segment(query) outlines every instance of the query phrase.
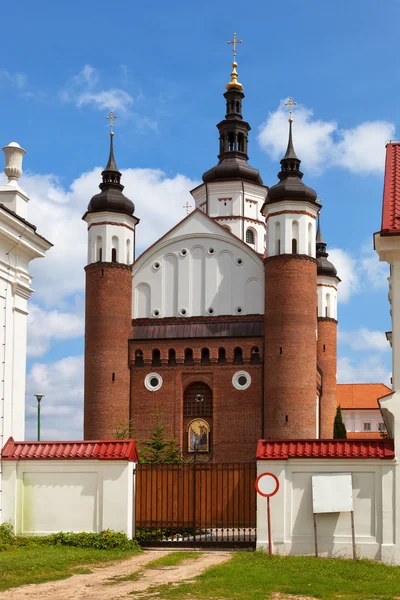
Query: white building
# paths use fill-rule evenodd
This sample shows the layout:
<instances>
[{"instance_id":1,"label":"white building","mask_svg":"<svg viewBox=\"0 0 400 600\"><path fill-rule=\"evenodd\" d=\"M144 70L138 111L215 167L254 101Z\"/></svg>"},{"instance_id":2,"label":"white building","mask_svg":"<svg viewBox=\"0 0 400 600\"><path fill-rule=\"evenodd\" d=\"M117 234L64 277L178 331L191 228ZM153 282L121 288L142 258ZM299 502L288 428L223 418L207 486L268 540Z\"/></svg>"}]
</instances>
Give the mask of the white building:
<instances>
[{"instance_id":1,"label":"white building","mask_svg":"<svg viewBox=\"0 0 400 600\"><path fill-rule=\"evenodd\" d=\"M44 257L47 250L51 248L52 244L36 232L36 227L27 220L29 198L18 182L22 172L22 161L25 151L17 143L14 142L3 148L6 164L4 171L8 178L8 183L0 188L0 363L0 451L10 436L23 441L25 433L25 390L28 300L33 292L31 285L32 278L29 272L29 264L33 259ZM1 490L0 492L0 523L2 518ZM0 472L0 491L1 489L1 470Z\"/></svg>"}]
</instances>

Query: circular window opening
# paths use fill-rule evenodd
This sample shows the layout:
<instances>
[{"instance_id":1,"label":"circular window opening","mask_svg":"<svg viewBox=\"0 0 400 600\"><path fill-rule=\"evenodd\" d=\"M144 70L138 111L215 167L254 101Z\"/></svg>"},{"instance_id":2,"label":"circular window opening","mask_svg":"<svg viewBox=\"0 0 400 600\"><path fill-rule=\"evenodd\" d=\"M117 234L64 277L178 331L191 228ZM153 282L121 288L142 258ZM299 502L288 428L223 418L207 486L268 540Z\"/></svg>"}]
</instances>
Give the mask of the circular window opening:
<instances>
[{"instance_id":1,"label":"circular window opening","mask_svg":"<svg viewBox=\"0 0 400 600\"><path fill-rule=\"evenodd\" d=\"M160 315L160 311L157 309L156 308L153 312L153 316L158 317Z\"/></svg>"},{"instance_id":2,"label":"circular window opening","mask_svg":"<svg viewBox=\"0 0 400 600\"><path fill-rule=\"evenodd\" d=\"M251 383L251 378L250 374L245 371L238 371L233 375L232 379L232 383L234 387L238 390L244 390L250 387Z\"/></svg>"},{"instance_id":3,"label":"circular window opening","mask_svg":"<svg viewBox=\"0 0 400 600\"><path fill-rule=\"evenodd\" d=\"M242 258L238 258L236 261L237 265L241 266L243 264L243 260Z\"/></svg>"},{"instance_id":4,"label":"circular window opening","mask_svg":"<svg viewBox=\"0 0 400 600\"><path fill-rule=\"evenodd\" d=\"M208 251L211 255L215 253L215 249L212 247L210 247Z\"/></svg>"},{"instance_id":5,"label":"circular window opening","mask_svg":"<svg viewBox=\"0 0 400 600\"><path fill-rule=\"evenodd\" d=\"M156 391L160 389L163 383L162 377L159 374L155 373L151 373L146 376L146 377L144 381L144 384L146 388L150 391Z\"/></svg>"},{"instance_id":6,"label":"circular window opening","mask_svg":"<svg viewBox=\"0 0 400 600\"><path fill-rule=\"evenodd\" d=\"M214 312L214 310L211 306L210 309L209 307L207 311L208 313L209 314L213 314Z\"/></svg>"},{"instance_id":7,"label":"circular window opening","mask_svg":"<svg viewBox=\"0 0 400 600\"><path fill-rule=\"evenodd\" d=\"M180 313L182 316L186 316L187 314L187 310L184 308L183 307L180 311Z\"/></svg>"},{"instance_id":8,"label":"circular window opening","mask_svg":"<svg viewBox=\"0 0 400 600\"><path fill-rule=\"evenodd\" d=\"M159 262L155 262L153 265L154 269L156 270L160 269L160 265L161 266Z\"/></svg>"},{"instance_id":9,"label":"circular window opening","mask_svg":"<svg viewBox=\"0 0 400 600\"><path fill-rule=\"evenodd\" d=\"M184 248L180 251L181 256L186 256L188 252L188 250Z\"/></svg>"},{"instance_id":10,"label":"circular window opening","mask_svg":"<svg viewBox=\"0 0 400 600\"><path fill-rule=\"evenodd\" d=\"M241 307L237 307L236 310L236 311L238 314L242 313L243 309Z\"/></svg>"}]
</instances>

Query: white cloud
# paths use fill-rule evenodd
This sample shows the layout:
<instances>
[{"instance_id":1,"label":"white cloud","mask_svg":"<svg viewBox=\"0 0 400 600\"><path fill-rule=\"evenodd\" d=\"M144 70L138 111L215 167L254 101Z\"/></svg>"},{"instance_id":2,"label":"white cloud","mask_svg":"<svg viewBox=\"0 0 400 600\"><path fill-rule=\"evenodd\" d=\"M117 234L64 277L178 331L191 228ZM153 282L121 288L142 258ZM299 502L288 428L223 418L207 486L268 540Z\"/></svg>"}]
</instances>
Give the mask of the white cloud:
<instances>
[{"instance_id":1,"label":"white cloud","mask_svg":"<svg viewBox=\"0 0 400 600\"><path fill-rule=\"evenodd\" d=\"M334 248L329 250L329 260L333 263L337 270L338 275L341 280L338 290L338 302L346 303L350 298L353 295L360 290L360 281L357 266L357 260L351 256L348 252L342 249Z\"/></svg>"},{"instance_id":2,"label":"white cloud","mask_svg":"<svg viewBox=\"0 0 400 600\"><path fill-rule=\"evenodd\" d=\"M378 255L372 247L371 243L364 245L361 250L360 267L364 274L370 286L374 289L388 290L388 279L390 270L389 265L385 262L380 262Z\"/></svg>"},{"instance_id":3,"label":"white cloud","mask_svg":"<svg viewBox=\"0 0 400 600\"><path fill-rule=\"evenodd\" d=\"M130 94L122 89L114 87L109 89L101 89L99 71L90 65L85 65L82 70L68 81L60 93L60 98L65 102L70 102L75 103L77 107L91 105L98 109L113 110L122 113L128 113L135 101Z\"/></svg>"},{"instance_id":4,"label":"white cloud","mask_svg":"<svg viewBox=\"0 0 400 600\"><path fill-rule=\"evenodd\" d=\"M393 139L395 134L395 126L391 123L381 120L361 123L350 129L341 129L335 121L324 121L314 118L314 111L302 105L297 105L295 114L294 133L294 143L297 154L302 161L306 169L311 172L318 173L329 167L338 166L358 174L370 174L381 173L384 167L385 141ZM274 159L281 158L286 149L288 132L286 100L281 100L280 104L276 111L269 113L265 122L261 125L258 138L261 148Z\"/></svg>"},{"instance_id":5,"label":"white cloud","mask_svg":"<svg viewBox=\"0 0 400 600\"><path fill-rule=\"evenodd\" d=\"M342 331L339 326L338 339L339 343L345 344L351 349L355 351L374 351L385 352L390 350L390 346L383 331L371 330L363 327L355 330L347 331Z\"/></svg>"},{"instance_id":6,"label":"white cloud","mask_svg":"<svg viewBox=\"0 0 400 600\"><path fill-rule=\"evenodd\" d=\"M0 80L9 84L15 87L19 90L23 89L28 85L28 79L25 73L20 72L10 73L9 71L2 69L4 70L0 70Z\"/></svg>"},{"instance_id":7,"label":"white cloud","mask_svg":"<svg viewBox=\"0 0 400 600\"><path fill-rule=\"evenodd\" d=\"M27 350L28 356L37 357L41 356L47 352L53 341L72 339L82 336L84 332L84 319L82 313L72 312L64 312L57 310L51 310L47 311L41 308L36 303L30 303L29 307L28 326L28 341Z\"/></svg>"},{"instance_id":8,"label":"white cloud","mask_svg":"<svg viewBox=\"0 0 400 600\"><path fill-rule=\"evenodd\" d=\"M349 357L345 356L339 359L337 367L338 379L338 383L384 383L390 387L390 381L391 373L383 363L380 356L374 354L360 360L355 357Z\"/></svg>"},{"instance_id":9,"label":"white cloud","mask_svg":"<svg viewBox=\"0 0 400 600\"><path fill-rule=\"evenodd\" d=\"M36 402L34 395L38 393L45 394L41 404L41 439L82 439L83 435L83 356L69 357L49 364L35 363L28 374L26 401L27 409L26 432L26 439L36 439Z\"/></svg>"}]
</instances>

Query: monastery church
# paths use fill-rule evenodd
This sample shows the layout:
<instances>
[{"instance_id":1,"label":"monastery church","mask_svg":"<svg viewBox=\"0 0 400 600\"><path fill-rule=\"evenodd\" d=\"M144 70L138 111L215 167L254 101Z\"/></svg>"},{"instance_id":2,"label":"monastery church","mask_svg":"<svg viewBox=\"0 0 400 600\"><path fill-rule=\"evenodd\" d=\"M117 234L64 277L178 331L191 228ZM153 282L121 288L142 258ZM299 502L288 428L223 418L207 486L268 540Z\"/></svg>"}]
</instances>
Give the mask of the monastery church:
<instances>
[{"instance_id":1,"label":"monastery church","mask_svg":"<svg viewBox=\"0 0 400 600\"><path fill-rule=\"evenodd\" d=\"M91 199L83 218L88 226L88 257L86 273L85 390L84 437L88 439L112 439L117 423L133 422L133 436L139 440L147 437L152 427L152 415L158 410L187 457L194 452L204 461L253 461L258 439L301 439L332 438L336 404L337 328L337 286L340 281L328 255L319 225L320 204L316 192L305 184L293 143L292 98L289 102L288 148L280 163L278 181L267 187L258 171L249 165L249 124L243 117L244 92L234 64L225 93L225 116L217 125L219 136L218 163L202 175L203 183L191 191L196 209L137 258L135 254L136 233L140 237L140 223L133 202L125 196L114 154L112 129L109 160L102 174L101 191Z\"/></svg>"}]
</instances>

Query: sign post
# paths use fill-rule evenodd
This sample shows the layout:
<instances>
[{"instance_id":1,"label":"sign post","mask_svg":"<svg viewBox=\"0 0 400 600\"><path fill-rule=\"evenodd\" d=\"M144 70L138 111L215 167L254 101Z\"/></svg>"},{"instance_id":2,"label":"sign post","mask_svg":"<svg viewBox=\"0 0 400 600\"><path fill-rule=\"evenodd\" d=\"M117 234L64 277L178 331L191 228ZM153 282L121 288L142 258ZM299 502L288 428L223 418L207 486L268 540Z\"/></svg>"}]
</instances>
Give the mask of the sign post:
<instances>
[{"instance_id":1,"label":"sign post","mask_svg":"<svg viewBox=\"0 0 400 600\"><path fill-rule=\"evenodd\" d=\"M267 472L259 475L256 480L255 485L257 493L262 496L267 498L267 515L268 537L268 541L269 555L272 555L272 546L271 527L270 504L270 498L278 492L279 488L279 482L276 476L272 473Z\"/></svg>"}]
</instances>

